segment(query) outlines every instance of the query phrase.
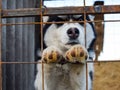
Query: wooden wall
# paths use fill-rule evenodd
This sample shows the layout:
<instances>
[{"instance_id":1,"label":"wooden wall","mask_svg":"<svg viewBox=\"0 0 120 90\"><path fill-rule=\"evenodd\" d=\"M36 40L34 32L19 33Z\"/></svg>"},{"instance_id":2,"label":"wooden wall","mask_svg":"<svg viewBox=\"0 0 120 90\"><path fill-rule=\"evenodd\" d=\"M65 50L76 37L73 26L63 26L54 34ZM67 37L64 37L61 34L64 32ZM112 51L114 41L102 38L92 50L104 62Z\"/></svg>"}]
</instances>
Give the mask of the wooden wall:
<instances>
[{"instance_id":1,"label":"wooden wall","mask_svg":"<svg viewBox=\"0 0 120 90\"><path fill-rule=\"evenodd\" d=\"M2 26L2 61L7 62L34 62L35 58L34 56L35 44L35 25L12 25L10 26ZM34 86L35 72L35 65L33 64L2 64L2 85L3 83L2 87L3 89L1 90L34 90ZM34 8L36 3L36 0L2 0L2 9L8 9L25 8ZM2 23L4 24L8 23L12 23L29 22L34 22L35 20L35 18L33 17L22 17L18 18L12 18L2 19Z\"/></svg>"}]
</instances>

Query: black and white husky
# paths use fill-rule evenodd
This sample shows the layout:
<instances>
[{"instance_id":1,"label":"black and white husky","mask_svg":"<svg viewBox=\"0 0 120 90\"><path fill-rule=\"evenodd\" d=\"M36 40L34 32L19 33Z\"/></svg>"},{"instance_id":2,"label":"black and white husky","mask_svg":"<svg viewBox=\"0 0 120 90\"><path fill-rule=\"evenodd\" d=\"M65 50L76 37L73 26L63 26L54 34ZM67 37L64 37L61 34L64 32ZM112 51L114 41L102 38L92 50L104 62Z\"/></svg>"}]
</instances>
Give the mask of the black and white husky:
<instances>
[{"instance_id":1,"label":"black and white husky","mask_svg":"<svg viewBox=\"0 0 120 90\"><path fill-rule=\"evenodd\" d=\"M80 23L74 22L76 23L58 23L48 24L44 25L43 29L44 35L43 34L44 44L44 48L43 52L41 56L41 61L42 59L44 63L45 61L44 68L44 89L47 90L86 90L86 79L88 79L88 90L92 90L93 69L93 65L91 63L89 64L88 65L88 78L86 78L86 60L92 60L94 57L94 53L93 46L96 36L94 28L94 24L91 22L87 23ZM68 21L72 22L73 21L82 21L84 20L84 16L82 15L66 15L62 16L54 16L46 17L43 19L49 22ZM35 81L35 89L38 90L42 90L42 73L41 64L38 64L37 67L37 73ZM88 20L89 21L94 19L93 16L88 15L87 17L86 15L86 20ZM85 31L84 25L85 24L86 28L86 30Z\"/></svg>"}]
</instances>

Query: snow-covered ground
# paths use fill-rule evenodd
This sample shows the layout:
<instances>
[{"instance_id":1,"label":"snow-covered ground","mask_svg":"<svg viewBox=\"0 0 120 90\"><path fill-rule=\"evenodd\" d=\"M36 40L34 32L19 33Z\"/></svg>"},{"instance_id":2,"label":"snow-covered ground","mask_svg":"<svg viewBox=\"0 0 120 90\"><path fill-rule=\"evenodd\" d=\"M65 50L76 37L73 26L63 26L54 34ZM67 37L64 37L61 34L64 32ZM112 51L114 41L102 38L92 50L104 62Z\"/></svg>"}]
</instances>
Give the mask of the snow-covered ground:
<instances>
[{"instance_id":1,"label":"snow-covered ground","mask_svg":"<svg viewBox=\"0 0 120 90\"><path fill-rule=\"evenodd\" d=\"M100 60L115 60L120 59L120 22L105 22L105 29L104 44L104 48L102 53L100 54L99 59ZM48 7L55 7L70 6L83 6L84 4L84 0L57 0L55 1L45 1L44 4ZM105 20L120 20L120 14L108 14L110 15L105 15ZM105 5L120 5L120 0L98 0L100 1L104 1ZM92 5L93 5L94 1L99 1L97 0L86 0L85 5L89 6Z\"/></svg>"}]
</instances>

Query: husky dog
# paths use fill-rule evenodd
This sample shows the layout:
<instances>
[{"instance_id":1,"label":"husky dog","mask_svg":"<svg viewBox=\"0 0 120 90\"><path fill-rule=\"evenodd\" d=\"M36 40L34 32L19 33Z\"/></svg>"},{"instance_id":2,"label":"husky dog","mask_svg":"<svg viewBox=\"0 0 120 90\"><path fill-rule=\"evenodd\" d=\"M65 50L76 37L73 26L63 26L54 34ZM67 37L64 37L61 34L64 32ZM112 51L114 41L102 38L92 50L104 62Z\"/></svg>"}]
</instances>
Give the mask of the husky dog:
<instances>
[{"instance_id":1,"label":"husky dog","mask_svg":"<svg viewBox=\"0 0 120 90\"><path fill-rule=\"evenodd\" d=\"M94 28L94 24L91 22L85 24L84 22L67 23L67 22L63 23L55 23L53 22L65 21L69 21L69 22L76 21L84 21L84 16L82 15L65 15L63 16L54 16L44 17L43 21L44 20L48 22L52 22L54 23L52 24L47 24L43 26L43 38L44 48L43 52L41 56L41 61L42 59L45 64L44 65L44 89L47 90L86 90L86 81L88 81L87 86L88 84L88 90L92 90L93 69L93 65L91 64L92 63L88 64L88 78L86 78L86 60L93 60L94 56L94 53L93 46L96 36ZM37 67L37 73L35 81L35 89L38 90L42 90L42 73L41 64L38 64ZM93 16L87 15L86 18L87 21L90 21L94 19ZM86 25L86 29L84 28Z\"/></svg>"}]
</instances>

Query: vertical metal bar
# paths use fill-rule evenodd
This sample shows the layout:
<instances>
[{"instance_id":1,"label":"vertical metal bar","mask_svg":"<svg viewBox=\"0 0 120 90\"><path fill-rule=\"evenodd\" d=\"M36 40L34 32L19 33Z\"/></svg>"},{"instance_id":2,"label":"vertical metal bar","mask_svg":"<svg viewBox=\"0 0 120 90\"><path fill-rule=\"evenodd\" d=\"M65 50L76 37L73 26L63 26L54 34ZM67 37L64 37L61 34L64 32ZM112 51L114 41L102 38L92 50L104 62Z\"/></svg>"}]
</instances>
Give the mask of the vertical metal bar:
<instances>
[{"instance_id":1,"label":"vertical metal bar","mask_svg":"<svg viewBox=\"0 0 120 90\"><path fill-rule=\"evenodd\" d=\"M2 19L1 15L2 7L2 0L0 0L0 90L2 90L2 63L1 52L2 54L1 50L2 38Z\"/></svg>"},{"instance_id":2,"label":"vertical metal bar","mask_svg":"<svg viewBox=\"0 0 120 90\"><path fill-rule=\"evenodd\" d=\"M40 14L40 27L41 39L41 53L43 50L43 22L42 18L43 18L42 12ZM41 67L42 65L42 90L44 90L44 64L43 61ZM43 1L44 0L41 0L40 3L40 7L41 11L42 11Z\"/></svg>"},{"instance_id":3,"label":"vertical metal bar","mask_svg":"<svg viewBox=\"0 0 120 90\"><path fill-rule=\"evenodd\" d=\"M87 49L87 38L86 34L87 36L86 31L86 22L87 24L86 19L86 13L85 8L86 4L86 0L84 0L84 25L85 37L85 46ZM86 61L86 90L88 90L88 66Z\"/></svg>"},{"instance_id":4,"label":"vertical metal bar","mask_svg":"<svg viewBox=\"0 0 120 90\"><path fill-rule=\"evenodd\" d=\"M86 90L88 90L88 63L86 63Z\"/></svg>"}]
</instances>

